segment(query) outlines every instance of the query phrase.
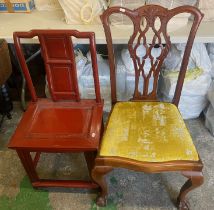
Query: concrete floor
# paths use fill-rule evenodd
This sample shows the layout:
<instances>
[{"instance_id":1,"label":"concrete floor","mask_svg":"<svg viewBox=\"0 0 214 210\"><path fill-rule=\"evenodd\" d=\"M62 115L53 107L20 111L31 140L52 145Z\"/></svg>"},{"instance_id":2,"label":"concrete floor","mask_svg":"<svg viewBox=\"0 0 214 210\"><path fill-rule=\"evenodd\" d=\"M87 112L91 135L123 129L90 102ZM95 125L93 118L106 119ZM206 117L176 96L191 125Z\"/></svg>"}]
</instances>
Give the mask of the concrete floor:
<instances>
[{"instance_id":1,"label":"concrete floor","mask_svg":"<svg viewBox=\"0 0 214 210\"><path fill-rule=\"evenodd\" d=\"M77 189L56 189L34 190L31 186L23 168L15 152L7 149L7 144L22 114L19 104L14 104L13 119L9 120L6 119L0 132L0 210L74 210L94 210L98 209L111 210L161 210L176 209L174 204L180 188L186 179L178 173L148 174L134 172L123 169L117 169L110 173L107 177L109 185L109 196L107 208L98 208L95 203L96 191ZM205 181L203 185L188 195L192 210L214 210L214 137L212 137L204 126L204 122L200 119L194 119L186 122L204 164L204 171ZM86 167L82 154L43 154L39 163L38 168L40 176L45 177L51 176L56 178L58 177L66 179L73 178L88 178Z\"/></svg>"}]
</instances>

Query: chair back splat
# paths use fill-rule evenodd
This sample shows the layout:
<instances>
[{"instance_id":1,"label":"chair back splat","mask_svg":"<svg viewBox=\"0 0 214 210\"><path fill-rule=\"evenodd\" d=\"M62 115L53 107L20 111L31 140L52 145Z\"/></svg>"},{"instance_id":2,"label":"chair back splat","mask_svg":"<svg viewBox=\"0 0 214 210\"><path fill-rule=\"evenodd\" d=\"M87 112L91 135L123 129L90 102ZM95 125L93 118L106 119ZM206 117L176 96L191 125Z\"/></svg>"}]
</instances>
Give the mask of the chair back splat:
<instances>
[{"instance_id":1,"label":"chair back splat","mask_svg":"<svg viewBox=\"0 0 214 210\"><path fill-rule=\"evenodd\" d=\"M73 46L72 37L81 38L85 38L89 39L90 46L90 50L92 57L92 61L94 81L95 88L96 100L99 104L101 101L101 97L100 93L98 73L96 53L95 36L93 32L81 32L74 30L34 30L27 32L14 32L14 40L16 51L22 67L31 95L33 101L37 101L37 96L29 73L21 47L20 38L32 38L37 36L41 45L41 50L44 61L46 72L48 84L51 96L53 101L67 100L80 101L80 96L78 86L74 50Z\"/></svg>"},{"instance_id":2,"label":"chair back splat","mask_svg":"<svg viewBox=\"0 0 214 210\"><path fill-rule=\"evenodd\" d=\"M128 49L134 65L135 73L135 87L132 100L157 100L157 88L158 80L162 64L168 53L171 45L170 37L167 31L167 26L170 20L176 15L183 13L189 13L194 16L194 20L191 29L187 42L183 58L177 83L176 89L172 103L173 103L177 106L179 102L181 92L192 46L197 29L203 17L202 13L198 10L190 6L183 6L170 10L157 5L146 5L133 11L125 8L117 7L111 7L102 14L101 19L104 27L108 49L110 67L111 87L111 95L113 104L117 103L116 89L116 85L115 62L109 18L112 14L119 13L128 16L133 23L133 32L128 42ZM145 72L145 60L149 58L151 65L149 72ZM137 52L139 47L143 45L145 49L145 55L139 56ZM160 48L160 52L156 59L153 55L153 49L158 46ZM142 76L143 86L143 90L141 93L138 88L140 80ZM153 35L150 44L147 39L147 35L151 30ZM149 92L148 88L151 80L153 84L152 91Z\"/></svg>"}]
</instances>

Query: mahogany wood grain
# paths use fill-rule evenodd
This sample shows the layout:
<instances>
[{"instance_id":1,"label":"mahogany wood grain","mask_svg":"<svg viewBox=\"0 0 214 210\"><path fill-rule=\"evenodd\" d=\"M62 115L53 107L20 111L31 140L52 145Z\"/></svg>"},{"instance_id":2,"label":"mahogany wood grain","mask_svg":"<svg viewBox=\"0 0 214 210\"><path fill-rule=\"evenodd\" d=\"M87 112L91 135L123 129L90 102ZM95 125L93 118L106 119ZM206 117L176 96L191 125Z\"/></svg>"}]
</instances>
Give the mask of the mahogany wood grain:
<instances>
[{"instance_id":1,"label":"mahogany wood grain","mask_svg":"<svg viewBox=\"0 0 214 210\"><path fill-rule=\"evenodd\" d=\"M180 191L180 193L177 199L177 204L180 210L184 210L189 209L189 204L185 196L190 191L198 187L203 184L204 179L203 175L201 171L183 171L182 174L186 177L188 178L187 182L183 185Z\"/></svg>"},{"instance_id":2,"label":"mahogany wood grain","mask_svg":"<svg viewBox=\"0 0 214 210\"><path fill-rule=\"evenodd\" d=\"M102 130L102 123L103 101L101 98L97 64L95 34L92 32L81 32L74 30L34 30L26 32L14 32L14 42L17 55L30 91L32 100L29 104L27 109L17 127L17 128L10 141L8 147L16 150L21 161L34 187L73 187L94 188L98 186L93 181L63 180L42 180L37 173L36 168L41 152L52 153L60 153L81 152L86 154L86 160L89 171L93 167L95 155L99 147L100 138ZM36 35L39 39L41 51L45 66L47 80L51 98L38 98L28 69L22 49L21 38L34 38ZM72 37L88 39L92 58L92 64L95 92L95 99L81 99L78 84L74 50ZM30 152L37 152L33 161Z\"/></svg>"},{"instance_id":3,"label":"mahogany wood grain","mask_svg":"<svg viewBox=\"0 0 214 210\"><path fill-rule=\"evenodd\" d=\"M92 171L92 177L101 188L101 190L100 194L97 198L97 205L100 206L106 206L107 202L107 198L108 190L106 181L104 176L108 173L112 171L113 169L113 167L109 166L107 166L104 164L100 166L96 164L95 165Z\"/></svg>"},{"instance_id":4,"label":"mahogany wood grain","mask_svg":"<svg viewBox=\"0 0 214 210\"><path fill-rule=\"evenodd\" d=\"M187 67L194 39L198 28L203 17L203 15L197 8L190 6L184 6L169 10L160 6L154 5L147 5L134 10L130 10L126 8L116 7L108 8L101 16L101 18L105 32L109 58L111 86L112 110L114 109L114 104L117 103L116 74L115 59L110 24L110 16L117 13L127 15L133 23L133 32L128 42L128 49L134 65L135 73L135 87L132 100L155 101L157 100L157 86L162 64L168 53L171 45L170 37L167 31L167 23L176 15L183 13L190 13L194 18L190 32L187 41L181 66L174 97L172 103L178 106ZM140 171L148 173L156 173L170 171L180 171L189 179L186 184L182 187L180 194L178 197L178 208L181 210L188 208L185 196L191 190L199 186L203 183L203 178L202 171L203 165L201 160L197 161L185 161L153 162L142 162L131 159L119 157L101 156L97 155L95 162L95 165L92 171L92 176L95 181L101 188L101 192L97 199L97 205L101 206L105 206L108 192L106 182L104 176L114 168L125 168L136 171ZM155 61L152 53L152 49L158 45L162 51ZM145 46L146 51L145 55L141 58L137 55L137 48L141 45ZM152 62L148 74L144 73L145 58L149 58ZM154 36L151 43L147 43L146 34L150 28L153 32ZM154 80L152 92L148 91L149 80L152 76ZM141 93L138 88L140 77L142 77L143 82L143 90ZM156 29L155 22L158 17L161 23L160 27ZM142 20L144 20L145 25L142 28Z\"/></svg>"}]
</instances>

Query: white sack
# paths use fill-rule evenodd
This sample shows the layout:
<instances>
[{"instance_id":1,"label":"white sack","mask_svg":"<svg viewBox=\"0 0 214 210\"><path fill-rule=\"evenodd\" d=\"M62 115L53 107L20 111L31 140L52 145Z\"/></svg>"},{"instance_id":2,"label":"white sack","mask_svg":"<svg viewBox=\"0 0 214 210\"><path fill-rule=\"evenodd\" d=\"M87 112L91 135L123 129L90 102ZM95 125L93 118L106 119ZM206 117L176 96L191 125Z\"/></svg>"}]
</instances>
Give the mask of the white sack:
<instances>
[{"instance_id":1,"label":"white sack","mask_svg":"<svg viewBox=\"0 0 214 210\"><path fill-rule=\"evenodd\" d=\"M204 72L209 73L211 72L212 65L211 64L207 50L204 43L195 43L193 45L189 61L188 68L186 69L192 69L198 67L202 69L203 69ZM163 67L164 71L176 71L180 70L180 68L184 52L185 46L185 44L181 43L183 44L178 44L172 45L171 49L164 62Z\"/></svg>"},{"instance_id":2,"label":"white sack","mask_svg":"<svg viewBox=\"0 0 214 210\"><path fill-rule=\"evenodd\" d=\"M207 105L207 100L205 96L185 96L181 95L181 96L178 108L184 120L185 119L193 119L199 117L200 114L204 109ZM170 96L163 95L162 97L163 101L167 101L171 102L173 97L168 97Z\"/></svg>"},{"instance_id":3,"label":"white sack","mask_svg":"<svg viewBox=\"0 0 214 210\"><path fill-rule=\"evenodd\" d=\"M110 111L111 105L111 95L110 84L109 67L108 60L103 59L98 53L97 56L97 60L99 76L100 88L101 92L101 96L104 100L104 110L106 111ZM88 53L87 56L87 63L83 66L81 66L81 74L79 74L79 86L81 97L82 98L95 98L94 80L90 53ZM80 71L79 67L77 71Z\"/></svg>"},{"instance_id":4,"label":"white sack","mask_svg":"<svg viewBox=\"0 0 214 210\"><path fill-rule=\"evenodd\" d=\"M211 78L209 74L202 74L202 75L193 80L185 81L184 82L183 88L182 91L182 95L189 96L204 96L206 95L211 83ZM166 95L173 96L174 94L177 82L178 81L174 78L170 78L168 75L164 76L162 74L160 81L161 81L160 88L161 92L165 94Z\"/></svg>"},{"instance_id":5,"label":"white sack","mask_svg":"<svg viewBox=\"0 0 214 210\"><path fill-rule=\"evenodd\" d=\"M184 82L184 83L179 104L179 108L182 115L184 119L186 119L197 118L206 106L208 102L206 94L210 86L211 80L211 78L209 74L204 74L193 80L187 81ZM165 76L165 77L161 75L159 88L160 86L160 92L163 98L163 100L171 101L173 99L177 81L173 78L168 77L170 76Z\"/></svg>"},{"instance_id":6,"label":"white sack","mask_svg":"<svg viewBox=\"0 0 214 210\"><path fill-rule=\"evenodd\" d=\"M97 54L97 60L99 76L108 76L109 74L109 65L107 60L104 60L100 54ZM93 76L92 65L91 59L91 55L89 51L86 56L87 58L87 63L88 64L84 65L84 69L83 70L82 75L87 76Z\"/></svg>"},{"instance_id":7,"label":"white sack","mask_svg":"<svg viewBox=\"0 0 214 210\"><path fill-rule=\"evenodd\" d=\"M75 60L76 64L77 76L79 79L79 76L83 74L84 68L87 62L87 58L83 55L81 51L78 49L79 50L75 50Z\"/></svg>"}]
</instances>

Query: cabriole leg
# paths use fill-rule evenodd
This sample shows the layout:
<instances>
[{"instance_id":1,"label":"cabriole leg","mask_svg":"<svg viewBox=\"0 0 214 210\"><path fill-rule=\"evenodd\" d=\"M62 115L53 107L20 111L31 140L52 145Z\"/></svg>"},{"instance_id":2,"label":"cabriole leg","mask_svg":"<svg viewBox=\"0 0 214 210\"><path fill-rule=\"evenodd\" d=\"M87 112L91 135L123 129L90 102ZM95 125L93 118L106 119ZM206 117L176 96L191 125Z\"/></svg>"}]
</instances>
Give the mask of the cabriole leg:
<instances>
[{"instance_id":1,"label":"cabriole leg","mask_svg":"<svg viewBox=\"0 0 214 210\"><path fill-rule=\"evenodd\" d=\"M203 184L203 180L204 180L202 172L198 171L185 171L181 173L183 174L183 175L188 178L188 179L184 185L182 187L180 191L180 193L177 199L178 206L179 210L189 210L190 208L188 201L187 202L186 197L187 193Z\"/></svg>"},{"instance_id":2,"label":"cabriole leg","mask_svg":"<svg viewBox=\"0 0 214 210\"><path fill-rule=\"evenodd\" d=\"M106 181L104 176L111 171L112 171L113 168L108 166L95 166L92 171L92 177L95 182L100 186L101 190L101 191L98 197L96 202L98 206L102 206L100 207L106 206L107 202L107 198L108 190Z\"/></svg>"}]
</instances>

